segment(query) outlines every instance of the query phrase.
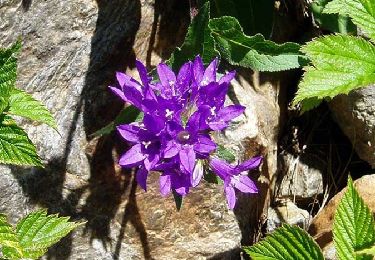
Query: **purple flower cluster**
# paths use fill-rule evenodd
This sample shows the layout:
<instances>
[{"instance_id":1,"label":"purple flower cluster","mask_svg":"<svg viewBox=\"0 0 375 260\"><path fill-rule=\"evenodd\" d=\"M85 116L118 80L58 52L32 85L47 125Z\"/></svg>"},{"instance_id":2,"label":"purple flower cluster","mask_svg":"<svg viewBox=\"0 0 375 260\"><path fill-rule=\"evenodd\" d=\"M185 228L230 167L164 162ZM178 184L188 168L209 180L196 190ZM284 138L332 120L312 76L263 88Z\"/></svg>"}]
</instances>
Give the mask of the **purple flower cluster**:
<instances>
[{"instance_id":1,"label":"purple flower cluster","mask_svg":"<svg viewBox=\"0 0 375 260\"><path fill-rule=\"evenodd\" d=\"M118 131L122 137L133 146L120 158L119 164L126 168L138 167L136 178L139 185L145 190L147 177L150 172L160 172L160 193L165 196L173 191L182 196L188 194L190 188L197 186L204 175L204 166L209 165L213 172L224 181L224 186L229 208L234 209L236 198L234 188L246 193L257 193L257 189L254 183L245 173L249 170L258 167L261 162L261 157L255 157L241 164L234 166L223 160L217 158L213 155L217 147L211 136L211 132L223 130L229 125L230 121L244 112L245 107L238 105L224 106L225 97L229 87L230 81L235 77L235 72L230 72L217 80L217 72L218 60L216 59L205 69L201 58L198 56L194 61L185 63L180 69L177 75L164 63L157 65L157 71L160 81L154 82L147 74L147 70L141 62L137 61L136 66L142 83L125 74L118 71L117 75L118 86L109 88L126 102L131 104L144 113L143 121L117 126Z\"/></svg>"}]
</instances>

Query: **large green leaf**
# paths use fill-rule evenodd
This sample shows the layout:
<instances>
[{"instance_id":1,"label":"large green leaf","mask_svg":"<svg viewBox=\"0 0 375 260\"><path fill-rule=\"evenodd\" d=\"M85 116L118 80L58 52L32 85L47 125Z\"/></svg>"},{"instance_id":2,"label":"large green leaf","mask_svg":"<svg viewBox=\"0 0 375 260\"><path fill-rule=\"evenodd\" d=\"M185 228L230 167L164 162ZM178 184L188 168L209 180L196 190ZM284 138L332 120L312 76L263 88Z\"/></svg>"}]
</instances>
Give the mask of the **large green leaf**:
<instances>
[{"instance_id":1,"label":"large green leaf","mask_svg":"<svg viewBox=\"0 0 375 260\"><path fill-rule=\"evenodd\" d=\"M324 10L325 13L337 13L351 17L353 22L367 33L370 38L375 41L375 0L334 0L327 4Z\"/></svg>"},{"instance_id":2,"label":"large green leaf","mask_svg":"<svg viewBox=\"0 0 375 260\"><path fill-rule=\"evenodd\" d=\"M210 19L209 25L216 43L221 54L230 63L234 65L238 65L260 71L279 71L297 68L306 63L304 56L299 52L300 46L295 43L285 43L280 45L268 40L265 40L261 34L250 36L245 35L238 21L233 17L221 17L221 18Z\"/></svg>"},{"instance_id":3,"label":"large green leaf","mask_svg":"<svg viewBox=\"0 0 375 260\"><path fill-rule=\"evenodd\" d=\"M21 90L17 89L12 89L10 93L9 102L9 109L7 113L14 115L25 117L48 125L55 129L57 129L56 123L53 117L43 104L36 100L29 94Z\"/></svg>"},{"instance_id":4,"label":"large green leaf","mask_svg":"<svg viewBox=\"0 0 375 260\"><path fill-rule=\"evenodd\" d=\"M22 257L22 250L20 246L18 238L12 227L7 221L7 219L5 215L0 214L0 248L2 248L2 251L3 255L9 259L18 259Z\"/></svg>"},{"instance_id":5,"label":"large green leaf","mask_svg":"<svg viewBox=\"0 0 375 260\"><path fill-rule=\"evenodd\" d=\"M280 228L279 228L269 235L262 241L250 247L244 247L244 251L249 254L252 259L257 260L323 260L324 258L320 249L313 239L303 230L298 227L295 227L285 224Z\"/></svg>"},{"instance_id":6,"label":"large green leaf","mask_svg":"<svg viewBox=\"0 0 375 260\"><path fill-rule=\"evenodd\" d=\"M314 98L322 99L327 97L331 98L339 94L345 94L355 89L375 83L375 46L371 43L361 38L347 35L332 35L318 38L310 42L305 46L302 49L312 61L312 66L305 68L305 73L301 82L294 101L296 103L305 99Z\"/></svg>"},{"instance_id":7,"label":"large green leaf","mask_svg":"<svg viewBox=\"0 0 375 260\"><path fill-rule=\"evenodd\" d=\"M181 65L187 61L195 58L195 56L200 54L203 59L204 63L208 63L215 57L220 56L215 47L215 43L210 32L208 28L208 24L210 17L210 6L208 1L200 8L199 12L195 17L190 25L184 42L181 47L176 49L167 63L176 71L180 68Z\"/></svg>"},{"instance_id":8,"label":"large green leaf","mask_svg":"<svg viewBox=\"0 0 375 260\"><path fill-rule=\"evenodd\" d=\"M69 217L58 217L58 215L47 215L46 210L40 210L30 214L23 219L17 224L16 231L19 240L22 247L23 253L25 258L30 258L35 259L43 255L47 251L48 247L53 245L59 241L74 229L83 223L77 223L69 221Z\"/></svg>"},{"instance_id":9,"label":"large green leaf","mask_svg":"<svg viewBox=\"0 0 375 260\"><path fill-rule=\"evenodd\" d=\"M354 187L352 180L349 177L347 190L344 195L338 206L338 208L335 214L333 228L333 234L334 242L339 259L355 260L364 259L372 260L372 256L366 255L357 255L355 251L372 246L375 242L375 229L373 216L369 208L365 204Z\"/></svg>"},{"instance_id":10,"label":"large green leaf","mask_svg":"<svg viewBox=\"0 0 375 260\"><path fill-rule=\"evenodd\" d=\"M7 164L25 165L38 166L43 166L37 154L34 146L29 139L25 131L21 128L16 125L15 122L7 117L2 116L0 120L0 163Z\"/></svg>"},{"instance_id":11,"label":"large green leaf","mask_svg":"<svg viewBox=\"0 0 375 260\"><path fill-rule=\"evenodd\" d=\"M371 246L367 248L366 248L356 251L357 256L359 254L363 254L375 256L375 244Z\"/></svg>"}]
</instances>

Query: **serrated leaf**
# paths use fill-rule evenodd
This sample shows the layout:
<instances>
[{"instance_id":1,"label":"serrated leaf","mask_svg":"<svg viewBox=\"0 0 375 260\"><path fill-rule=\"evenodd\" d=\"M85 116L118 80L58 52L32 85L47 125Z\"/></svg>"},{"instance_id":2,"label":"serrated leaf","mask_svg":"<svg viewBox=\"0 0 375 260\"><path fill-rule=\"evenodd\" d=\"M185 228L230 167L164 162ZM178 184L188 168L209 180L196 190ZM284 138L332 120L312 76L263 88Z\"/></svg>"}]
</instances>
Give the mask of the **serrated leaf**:
<instances>
[{"instance_id":1,"label":"serrated leaf","mask_svg":"<svg viewBox=\"0 0 375 260\"><path fill-rule=\"evenodd\" d=\"M25 165L36 166L43 166L40 159L37 154L34 146L28 137L26 132L21 128L16 125L15 122L8 118L8 117L3 118L0 123L0 163L5 164Z\"/></svg>"},{"instance_id":2,"label":"serrated leaf","mask_svg":"<svg viewBox=\"0 0 375 260\"><path fill-rule=\"evenodd\" d=\"M60 217L56 214L52 215L47 215L46 210L40 210L30 214L24 218L17 224L16 231L18 237L23 250L24 258L31 258L35 259L43 255L47 251L48 247L53 245L59 241L74 229L83 223L69 222L69 217Z\"/></svg>"},{"instance_id":3,"label":"serrated leaf","mask_svg":"<svg viewBox=\"0 0 375 260\"><path fill-rule=\"evenodd\" d=\"M252 246L248 247L244 247L244 251L249 254L252 259L257 260L323 260L324 258L320 249L314 240L303 230L301 228L284 224L282 227L277 229L263 240Z\"/></svg>"},{"instance_id":4,"label":"serrated leaf","mask_svg":"<svg viewBox=\"0 0 375 260\"><path fill-rule=\"evenodd\" d=\"M57 126L55 121L53 117L46 107L38 101L34 99L31 95L21 90L17 89L13 89L10 91L9 104L9 108L7 111L7 113L28 118L32 120L47 124L48 125L57 130Z\"/></svg>"},{"instance_id":5,"label":"serrated leaf","mask_svg":"<svg viewBox=\"0 0 375 260\"><path fill-rule=\"evenodd\" d=\"M339 94L346 94L353 90L375 83L375 46L371 43L361 38L347 35L332 35L318 38L310 42L305 46L302 49L312 61L312 66L307 67L302 80L300 83L294 102L296 103L309 98L316 98L320 99L327 98L332 98Z\"/></svg>"},{"instance_id":6,"label":"serrated leaf","mask_svg":"<svg viewBox=\"0 0 375 260\"><path fill-rule=\"evenodd\" d=\"M249 36L245 35L238 21L233 17L225 17L210 19L209 26L221 55L233 65L237 65L259 71L279 71L297 68L307 63L304 57L299 51L300 47L297 43L291 43L277 44L264 38L260 33L253 36Z\"/></svg>"},{"instance_id":7,"label":"serrated leaf","mask_svg":"<svg viewBox=\"0 0 375 260\"><path fill-rule=\"evenodd\" d=\"M184 63L188 60L191 60L195 58L195 56L200 55L206 64L210 62L214 58L219 56L219 54L215 47L215 43L213 39L210 31L208 27L208 23L210 18L210 7L209 2L206 2L200 9L198 13L193 20L188 29L188 31L182 46L176 49L169 60L168 60L167 64L171 66L174 71L177 71L183 63Z\"/></svg>"},{"instance_id":8,"label":"serrated leaf","mask_svg":"<svg viewBox=\"0 0 375 260\"><path fill-rule=\"evenodd\" d=\"M371 246L372 247L362 249L355 252L358 256L358 254L363 254L375 256L375 244Z\"/></svg>"},{"instance_id":9,"label":"serrated leaf","mask_svg":"<svg viewBox=\"0 0 375 260\"><path fill-rule=\"evenodd\" d=\"M356 255L355 251L371 246L375 243L375 229L373 216L369 208L365 204L362 198L361 198L356 190L350 177L349 177L347 190L339 204L334 217L333 230L333 236L334 242L339 259L356 260L372 259L372 257L367 255Z\"/></svg>"},{"instance_id":10,"label":"serrated leaf","mask_svg":"<svg viewBox=\"0 0 375 260\"><path fill-rule=\"evenodd\" d=\"M371 0L334 0L327 4L324 10L325 13L338 13L343 15L347 15L352 18L352 21L364 31L365 31L372 40L375 41L375 1Z\"/></svg>"},{"instance_id":11,"label":"serrated leaf","mask_svg":"<svg viewBox=\"0 0 375 260\"><path fill-rule=\"evenodd\" d=\"M218 145L215 154L218 158L222 159L230 163L235 161L235 157L232 151L226 148L222 145Z\"/></svg>"},{"instance_id":12,"label":"serrated leaf","mask_svg":"<svg viewBox=\"0 0 375 260\"><path fill-rule=\"evenodd\" d=\"M20 246L18 238L12 227L7 221L7 219L5 215L0 214L0 246L2 249L2 253L6 258L11 259L18 259L22 257L22 250Z\"/></svg>"},{"instance_id":13,"label":"serrated leaf","mask_svg":"<svg viewBox=\"0 0 375 260\"><path fill-rule=\"evenodd\" d=\"M114 121L113 121L104 127L92 134L93 137L107 135L109 134L116 129L116 126L123 124L129 124L133 122L139 122L143 120L143 113L140 112L136 107L132 106L128 106L123 109L117 116Z\"/></svg>"}]
</instances>

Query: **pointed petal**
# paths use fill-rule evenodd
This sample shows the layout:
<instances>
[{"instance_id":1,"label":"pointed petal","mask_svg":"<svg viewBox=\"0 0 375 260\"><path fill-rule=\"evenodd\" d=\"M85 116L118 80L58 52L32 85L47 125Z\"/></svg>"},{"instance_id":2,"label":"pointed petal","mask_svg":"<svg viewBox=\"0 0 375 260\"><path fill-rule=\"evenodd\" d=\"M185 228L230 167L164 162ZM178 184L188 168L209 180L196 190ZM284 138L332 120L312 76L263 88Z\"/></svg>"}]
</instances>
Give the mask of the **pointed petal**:
<instances>
[{"instance_id":1,"label":"pointed petal","mask_svg":"<svg viewBox=\"0 0 375 260\"><path fill-rule=\"evenodd\" d=\"M219 110L218 114L217 115L217 120L221 120L225 122L228 122L242 114L245 110L246 109L244 106L238 105L230 105Z\"/></svg>"},{"instance_id":2,"label":"pointed petal","mask_svg":"<svg viewBox=\"0 0 375 260\"><path fill-rule=\"evenodd\" d=\"M223 130L227 127L228 127L229 124L226 122L222 120L215 120L217 119L214 120L209 122L208 124L211 130L212 129L214 131L219 131Z\"/></svg>"},{"instance_id":3,"label":"pointed petal","mask_svg":"<svg viewBox=\"0 0 375 260\"><path fill-rule=\"evenodd\" d=\"M206 85L211 82L216 82L216 74L217 70L218 60L216 57L209 65L206 69L203 76L201 83L202 87L204 85Z\"/></svg>"},{"instance_id":4,"label":"pointed petal","mask_svg":"<svg viewBox=\"0 0 375 260\"><path fill-rule=\"evenodd\" d=\"M235 188L236 188L242 192L247 193L258 193L258 190L255 184L248 176L242 175L235 175L231 180L231 182Z\"/></svg>"},{"instance_id":5,"label":"pointed petal","mask_svg":"<svg viewBox=\"0 0 375 260\"><path fill-rule=\"evenodd\" d=\"M136 180L139 186L146 191L147 191L147 187L146 183L148 174L148 171L142 167L140 167L137 172L136 175Z\"/></svg>"},{"instance_id":6,"label":"pointed petal","mask_svg":"<svg viewBox=\"0 0 375 260\"><path fill-rule=\"evenodd\" d=\"M200 160L198 160L195 166L193 173L191 175L191 185L194 187L196 187L199 183L201 180L203 176L204 171L203 166L203 162Z\"/></svg>"},{"instance_id":7,"label":"pointed petal","mask_svg":"<svg viewBox=\"0 0 375 260\"><path fill-rule=\"evenodd\" d=\"M142 102L143 96L141 92L140 92L136 89L132 87L125 87L124 90L124 95L126 99L129 103L133 105L139 109L142 109Z\"/></svg>"},{"instance_id":8,"label":"pointed petal","mask_svg":"<svg viewBox=\"0 0 375 260\"><path fill-rule=\"evenodd\" d=\"M229 85L230 81L235 77L236 73L237 72L233 71L231 72L230 72L221 77L219 81L219 84L223 84L224 83L228 85Z\"/></svg>"},{"instance_id":9,"label":"pointed petal","mask_svg":"<svg viewBox=\"0 0 375 260\"><path fill-rule=\"evenodd\" d=\"M164 88L170 88L175 85L176 81L176 77L174 73L166 64L162 63L161 63L157 66L157 70L159 77L160 81L162 84Z\"/></svg>"},{"instance_id":10,"label":"pointed petal","mask_svg":"<svg viewBox=\"0 0 375 260\"><path fill-rule=\"evenodd\" d=\"M190 84L191 78L191 62L186 62L180 69L177 78L176 86L180 93L181 94L183 93Z\"/></svg>"},{"instance_id":11,"label":"pointed petal","mask_svg":"<svg viewBox=\"0 0 375 260\"><path fill-rule=\"evenodd\" d=\"M116 77L119 84L121 88L123 88L127 80L127 75L121 72L116 72Z\"/></svg>"},{"instance_id":12,"label":"pointed petal","mask_svg":"<svg viewBox=\"0 0 375 260\"><path fill-rule=\"evenodd\" d=\"M144 86L144 87L148 86L149 82L149 79L147 75L147 70L145 66L144 67L143 63L138 60L136 60L136 67L138 71L140 78Z\"/></svg>"},{"instance_id":13,"label":"pointed petal","mask_svg":"<svg viewBox=\"0 0 375 260\"><path fill-rule=\"evenodd\" d=\"M177 136L180 131L184 130L182 126L174 121L169 121L167 124L167 130L168 134L172 136L174 139Z\"/></svg>"},{"instance_id":14,"label":"pointed petal","mask_svg":"<svg viewBox=\"0 0 375 260\"><path fill-rule=\"evenodd\" d=\"M160 160L160 156L157 154L149 154L149 156L144 159L144 163L145 169L149 171L152 170L159 161Z\"/></svg>"},{"instance_id":15,"label":"pointed petal","mask_svg":"<svg viewBox=\"0 0 375 260\"><path fill-rule=\"evenodd\" d=\"M160 188L160 192L162 196L167 196L171 191L171 175L169 174L162 174L159 179Z\"/></svg>"},{"instance_id":16,"label":"pointed petal","mask_svg":"<svg viewBox=\"0 0 375 260\"><path fill-rule=\"evenodd\" d=\"M192 147L188 146L189 147L182 147L184 148L180 150L179 155L180 160L181 164L186 171L190 174L193 172L195 166L195 162L196 156L194 151Z\"/></svg>"},{"instance_id":17,"label":"pointed petal","mask_svg":"<svg viewBox=\"0 0 375 260\"><path fill-rule=\"evenodd\" d=\"M226 185L224 189L226 196L227 202L229 209L234 209L236 202L236 197L234 188L230 185Z\"/></svg>"},{"instance_id":18,"label":"pointed petal","mask_svg":"<svg viewBox=\"0 0 375 260\"><path fill-rule=\"evenodd\" d=\"M198 138L198 142L194 144L194 150L199 153L204 154L208 154L212 152L216 149L216 145L215 142L212 141L209 136L201 135L199 135Z\"/></svg>"},{"instance_id":19,"label":"pointed petal","mask_svg":"<svg viewBox=\"0 0 375 260\"><path fill-rule=\"evenodd\" d=\"M120 97L123 101L128 102L128 101L123 92L123 91L116 87L109 86L110 90L115 94Z\"/></svg>"},{"instance_id":20,"label":"pointed petal","mask_svg":"<svg viewBox=\"0 0 375 260\"><path fill-rule=\"evenodd\" d=\"M258 157L254 157L240 164L235 168L235 172L238 173L254 169L258 167L261 163L263 159L263 157L261 156L256 156Z\"/></svg>"},{"instance_id":21,"label":"pointed petal","mask_svg":"<svg viewBox=\"0 0 375 260\"><path fill-rule=\"evenodd\" d=\"M200 56L198 55L193 62L193 72L195 81L199 84L202 80L204 72L204 67L203 62Z\"/></svg>"},{"instance_id":22,"label":"pointed petal","mask_svg":"<svg viewBox=\"0 0 375 260\"><path fill-rule=\"evenodd\" d=\"M117 126L117 129L121 136L126 140L130 142L135 142L133 143L139 142L139 140L138 133L140 129L139 127L134 125L124 124L125 125L121 125Z\"/></svg>"},{"instance_id":23,"label":"pointed petal","mask_svg":"<svg viewBox=\"0 0 375 260\"><path fill-rule=\"evenodd\" d=\"M165 149L164 150L164 158L171 158L175 156L179 153L180 149L180 146L173 140L169 140L167 144Z\"/></svg>"},{"instance_id":24,"label":"pointed petal","mask_svg":"<svg viewBox=\"0 0 375 260\"><path fill-rule=\"evenodd\" d=\"M224 180L229 176L231 176L234 169L234 167L225 161L217 158L211 158L209 164L212 170L223 180Z\"/></svg>"},{"instance_id":25,"label":"pointed petal","mask_svg":"<svg viewBox=\"0 0 375 260\"><path fill-rule=\"evenodd\" d=\"M190 186L190 181L187 175L186 175L182 173L176 173L171 175L171 183L172 189L174 189L179 195L184 196L188 194Z\"/></svg>"},{"instance_id":26,"label":"pointed petal","mask_svg":"<svg viewBox=\"0 0 375 260\"><path fill-rule=\"evenodd\" d=\"M145 159L145 155L141 152L141 145L139 144L137 144L132 147L123 155L121 157L119 161L119 163L121 166L130 168L138 165Z\"/></svg>"},{"instance_id":27,"label":"pointed petal","mask_svg":"<svg viewBox=\"0 0 375 260\"><path fill-rule=\"evenodd\" d=\"M199 130L200 116L201 116L199 111L195 111L190 117L187 123L187 129L190 134L195 135L198 131Z\"/></svg>"},{"instance_id":28,"label":"pointed petal","mask_svg":"<svg viewBox=\"0 0 375 260\"><path fill-rule=\"evenodd\" d=\"M163 128L164 130L165 124L165 120L162 118L158 116L154 115L145 114L143 119L143 123L144 123L146 129L155 134L161 133L160 132Z\"/></svg>"}]
</instances>

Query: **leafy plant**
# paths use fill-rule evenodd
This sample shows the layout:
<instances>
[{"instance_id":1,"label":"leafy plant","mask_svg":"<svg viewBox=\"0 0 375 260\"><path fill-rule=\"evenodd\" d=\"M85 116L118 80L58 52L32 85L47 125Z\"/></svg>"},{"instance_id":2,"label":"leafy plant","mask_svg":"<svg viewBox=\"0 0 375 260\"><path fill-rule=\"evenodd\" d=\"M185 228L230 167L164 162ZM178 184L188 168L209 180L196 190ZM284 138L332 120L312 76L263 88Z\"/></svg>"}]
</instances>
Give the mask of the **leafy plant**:
<instances>
[{"instance_id":1,"label":"leafy plant","mask_svg":"<svg viewBox=\"0 0 375 260\"><path fill-rule=\"evenodd\" d=\"M47 250L50 247L59 241L74 229L83 223L70 222L68 217L60 217L55 214L48 216L46 210L42 209L35 212L31 213L19 221L15 227L9 224L5 215L0 215L0 246L3 257L7 259L36 259L42 256Z\"/></svg>"},{"instance_id":2,"label":"leafy plant","mask_svg":"<svg viewBox=\"0 0 375 260\"><path fill-rule=\"evenodd\" d=\"M50 113L39 101L35 100L32 96L21 90L15 88L17 73L17 61L16 56L21 47L21 43L19 42L7 49L0 49L0 148L0 163L9 164L37 166L43 166L34 146L23 129L18 126L11 116L20 116L42 123L44 123L56 129L57 127L54 119Z\"/></svg>"},{"instance_id":3,"label":"leafy plant","mask_svg":"<svg viewBox=\"0 0 375 260\"><path fill-rule=\"evenodd\" d=\"M342 260L349 259L363 260L370 259L375 255L375 231L374 218L370 210L359 195L354 186L351 178L349 178L347 190L344 195L339 204L335 214L333 228L333 237L338 259ZM310 236L302 229L288 225L284 225L268 236L262 241L250 247L244 247L244 251L250 255L254 259L272 259L276 260L280 259L308 259L315 260L324 259L321 251L311 236Z\"/></svg>"},{"instance_id":4,"label":"leafy plant","mask_svg":"<svg viewBox=\"0 0 375 260\"><path fill-rule=\"evenodd\" d=\"M375 83L375 47L373 43L375 40L375 2L366 0L333 0L326 5L323 13L337 13L351 17L353 22L365 32L370 37L370 41L363 38L341 34L320 37L308 43L302 47L302 52L304 52L311 61L311 65L305 68L305 72L294 100L294 105L302 101L303 110L308 110L319 104L324 99L330 99L340 94L346 94L353 90Z\"/></svg>"}]
</instances>

